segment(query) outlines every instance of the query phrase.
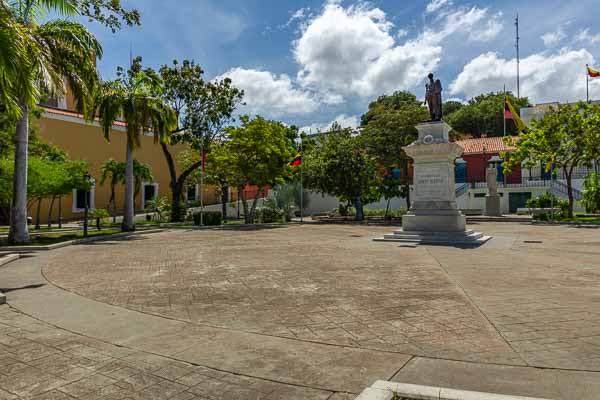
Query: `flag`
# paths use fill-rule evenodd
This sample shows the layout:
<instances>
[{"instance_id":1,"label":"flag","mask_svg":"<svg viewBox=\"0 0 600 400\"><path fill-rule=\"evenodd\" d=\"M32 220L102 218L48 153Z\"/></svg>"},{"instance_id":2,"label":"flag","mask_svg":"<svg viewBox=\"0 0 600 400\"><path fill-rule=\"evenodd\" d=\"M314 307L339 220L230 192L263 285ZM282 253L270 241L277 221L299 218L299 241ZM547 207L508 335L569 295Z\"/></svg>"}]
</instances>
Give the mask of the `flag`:
<instances>
[{"instance_id":1,"label":"flag","mask_svg":"<svg viewBox=\"0 0 600 400\"><path fill-rule=\"evenodd\" d=\"M289 165L294 167L301 166L302 162L302 156L299 152L295 157L290 163Z\"/></svg>"},{"instance_id":2,"label":"flag","mask_svg":"<svg viewBox=\"0 0 600 400\"><path fill-rule=\"evenodd\" d=\"M513 106L508 99L505 99L504 110L504 118L507 119L512 119L514 122L516 126L518 131L523 131L526 127L526 125L520 117Z\"/></svg>"},{"instance_id":3,"label":"flag","mask_svg":"<svg viewBox=\"0 0 600 400\"><path fill-rule=\"evenodd\" d=\"M207 157L207 153L203 148L202 153L202 171L205 172L206 168L205 169L206 165Z\"/></svg>"},{"instance_id":4,"label":"flag","mask_svg":"<svg viewBox=\"0 0 600 400\"><path fill-rule=\"evenodd\" d=\"M600 77L600 71L594 69L588 66L587 65L587 69L588 75L589 77L594 78Z\"/></svg>"}]
</instances>

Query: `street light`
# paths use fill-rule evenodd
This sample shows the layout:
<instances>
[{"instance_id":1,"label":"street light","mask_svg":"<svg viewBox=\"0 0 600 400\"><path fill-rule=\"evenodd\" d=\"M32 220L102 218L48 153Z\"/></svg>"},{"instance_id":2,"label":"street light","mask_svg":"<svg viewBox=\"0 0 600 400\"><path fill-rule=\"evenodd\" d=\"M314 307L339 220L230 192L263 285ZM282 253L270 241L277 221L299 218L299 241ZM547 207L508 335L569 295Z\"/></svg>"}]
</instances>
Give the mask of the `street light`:
<instances>
[{"instance_id":1,"label":"street light","mask_svg":"<svg viewBox=\"0 0 600 400\"><path fill-rule=\"evenodd\" d=\"M83 237L86 238L88 237L88 222L89 206L88 202L90 194L91 175L87 172L84 175L85 188L84 203L84 228Z\"/></svg>"}]
</instances>

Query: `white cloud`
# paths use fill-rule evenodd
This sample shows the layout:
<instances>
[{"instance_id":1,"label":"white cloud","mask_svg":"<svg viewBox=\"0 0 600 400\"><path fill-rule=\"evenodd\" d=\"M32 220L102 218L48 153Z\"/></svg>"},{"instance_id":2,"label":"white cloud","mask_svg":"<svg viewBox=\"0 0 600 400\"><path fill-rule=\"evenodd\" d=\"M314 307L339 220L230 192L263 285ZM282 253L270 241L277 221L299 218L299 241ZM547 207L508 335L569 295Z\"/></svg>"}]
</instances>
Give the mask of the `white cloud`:
<instances>
[{"instance_id":1,"label":"white cloud","mask_svg":"<svg viewBox=\"0 0 600 400\"><path fill-rule=\"evenodd\" d=\"M600 43L600 33L598 34L592 34L589 29L582 29L576 34L575 39L577 41L589 44L596 44Z\"/></svg>"},{"instance_id":2,"label":"white cloud","mask_svg":"<svg viewBox=\"0 0 600 400\"><path fill-rule=\"evenodd\" d=\"M300 38L295 42L294 55L301 68L298 77L299 82L304 86L341 95L357 94L364 97L376 95L394 90L414 87L422 81L429 71L435 68L440 60L441 48L437 45L415 41L408 41L398 46L394 36L404 31L393 33L394 25L386 19L386 14L380 9L361 4L344 8L337 2L329 2L324 7L321 14L311 20L303 30Z\"/></svg>"},{"instance_id":3,"label":"white cloud","mask_svg":"<svg viewBox=\"0 0 600 400\"><path fill-rule=\"evenodd\" d=\"M279 118L285 116L308 114L317 110L318 102L311 93L295 86L288 74L276 75L270 72L256 69L245 69L237 67L214 79L230 78L235 86L244 90L245 94L244 98L245 106L241 107L242 113L257 114L270 118Z\"/></svg>"},{"instance_id":4,"label":"white cloud","mask_svg":"<svg viewBox=\"0 0 600 400\"><path fill-rule=\"evenodd\" d=\"M548 32L542 35L541 38L545 45L547 46L551 46L555 45L559 43L567 37L564 26L562 25L552 32Z\"/></svg>"},{"instance_id":5,"label":"white cloud","mask_svg":"<svg viewBox=\"0 0 600 400\"><path fill-rule=\"evenodd\" d=\"M450 36L457 33L471 33L470 38L479 36L473 31L487 15L488 9L486 8L482 9L475 6L469 9L460 9L445 13L445 17L441 23L441 29L437 30L436 29L428 28L421 34L421 43L438 44Z\"/></svg>"},{"instance_id":6,"label":"white cloud","mask_svg":"<svg viewBox=\"0 0 600 400\"><path fill-rule=\"evenodd\" d=\"M503 31L504 27L501 18L503 14L499 12L486 22L485 26L481 29L473 30L470 36L471 39L477 41L486 42L490 41L494 39Z\"/></svg>"},{"instance_id":7,"label":"white cloud","mask_svg":"<svg viewBox=\"0 0 600 400\"><path fill-rule=\"evenodd\" d=\"M314 133L327 131L330 129L334 122L336 122L343 128L355 128L359 126L360 121L359 117L355 115L351 116L344 114L340 114L332 121L328 123L316 123L300 128L300 131L306 133Z\"/></svg>"},{"instance_id":8,"label":"white cloud","mask_svg":"<svg viewBox=\"0 0 600 400\"><path fill-rule=\"evenodd\" d=\"M452 4L452 0L433 0L427 5L426 10L427 13L431 13L435 12L445 6L453 5Z\"/></svg>"},{"instance_id":9,"label":"white cloud","mask_svg":"<svg viewBox=\"0 0 600 400\"><path fill-rule=\"evenodd\" d=\"M586 81L583 74L585 64L594 62L594 56L585 49L576 50L568 49L563 49L556 53L541 53L533 54L521 60L520 68L521 86L521 95L529 97L532 102L567 101L572 101L584 99L586 95ZM490 52L481 55L470 61L463 70L450 85L450 92L454 95L461 94L467 97L473 97L482 93L502 90L504 84L508 85L506 89L516 92L516 59L507 60L500 57L497 53ZM590 88L600 95L600 81L591 83Z\"/></svg>"}]
</instances>

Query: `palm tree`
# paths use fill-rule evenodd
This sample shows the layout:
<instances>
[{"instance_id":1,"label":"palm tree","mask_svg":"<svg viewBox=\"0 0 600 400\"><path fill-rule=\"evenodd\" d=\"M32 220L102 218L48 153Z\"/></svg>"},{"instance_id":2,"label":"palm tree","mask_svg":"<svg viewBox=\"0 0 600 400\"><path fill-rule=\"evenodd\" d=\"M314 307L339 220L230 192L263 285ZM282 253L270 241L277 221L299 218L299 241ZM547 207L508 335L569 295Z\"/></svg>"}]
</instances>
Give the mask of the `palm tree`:
<instances>
[{"instance_id":1,"label":"palm tree","mask_svg":"<svg viewBox=\"0 0 600 400\"><path fill-rule=\"evenodd\" d=\"M145 163L141 163L134 159L133 167L134 181L134 199L137 197L141 190L142 182L150 182L154 180L154 177L150 165ZM145 207L145 205L142 206Z\"/></svg>"},{"instance_id":2,"label":"palm tree","mask_svg":"<svg viewBox=\"0 0 600 400\"><path fill-rule=\"evenodd\" d=\"M108 204L112 206L112 211L113 223L116 223L116 201L115 190L116 186L125 182L125 177L126 163L117 161L113 159L109 159L101 165L101 170L100 185L104 185L109 178L110 180L111 195ZM152 181L154 178L149 165L144 163L141 163L134 159L133 163L134 177L134 197L136 199L141 190L142 182Z\"/></svg>"},{"instance_id":3,"label":"palm tree","mask_svg":"<svg viewBox=\"0 0 600 400\"><path fill-rule=\"evenodd\" d=\"M127 143L126 148L125 192L124 215L122 225L122 231L135 231L134 210L134 168L133 151L140 146L140 137L147 131L153 133L156 142L160 141L168 144L170 131L175 129L177 122L175 112L158 95L161 90L161 81L156 72L150 69L142 69L140 56L134 60L130 69L126 74L119 67L116 80L103 83L95 99L95 107L98 111L101 125L105 138L109 140L113 124L119 119L123 119L126 124Z\"/></svg>"},{"instance_id":4,"label":"palm tree","mask_svg":"<svg viewBox=\"0 0 600 400\"><path fill-rule=\"evenodd\" d=\"M116 206L115 191L116 185L124 183L125 173L125 164L117 161L113 159L109 159L101 165L101 170L100 185L104 185L105 181L110 178L110 184L111 194L109 202L109 205L112 205L112 211L113 223L117 222L116 221Z\"/></svg>"},{"instance_id":5,"label":"palm tree","mask_svg":"<svg viewBox=\"0 0 600 400\"><path fill-rule=\"evenodd\" d=\"M27 227L27 174L29 119L30 110L35 107L44 91L54 94L64 94L66 81L75 96L78 111L88 114L92 98L98 83L98 77L95 66L97 57L102 57L102 48L99 42L83 25L70 21L61 19L39 24L45 15L45 11L51 10L63 16L77 15L77 0L17 0L10 2L0 0L0 70L1 100L4 106L17 120L16 124L13 187L13 196L9 237L9 242L14 244L30 242Z\"/></svg>"}]
</instances>

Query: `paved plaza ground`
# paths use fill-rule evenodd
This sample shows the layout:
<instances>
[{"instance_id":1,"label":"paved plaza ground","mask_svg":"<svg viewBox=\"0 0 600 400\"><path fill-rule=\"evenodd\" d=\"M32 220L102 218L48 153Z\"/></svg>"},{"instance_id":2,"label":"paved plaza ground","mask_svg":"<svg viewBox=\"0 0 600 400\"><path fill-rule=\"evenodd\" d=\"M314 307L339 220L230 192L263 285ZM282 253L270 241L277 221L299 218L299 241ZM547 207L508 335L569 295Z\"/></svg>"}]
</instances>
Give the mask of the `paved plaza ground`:
<instances>
[{"instance_id":1,"label":"paved plaza ground","mask_svg":"<svg viewBox=\"0 0 600 400\"><path fill-rule=\"evenodd\" d=\"M509 223L482 223L471 227L495 238L480 248L404 245L371 241L395 228L391 227L348 225L295 225L269 229L186 231L181 230L71 247L25 258L0 268L0 289L6 292L9 305L0 307L0 399L48 399L350 399L377 379L560 399L600 399L600 230L592 227L549 226Z\"/></svg>"}]
</instances>

